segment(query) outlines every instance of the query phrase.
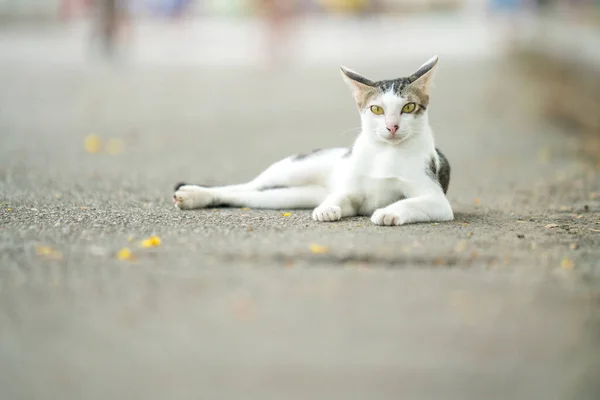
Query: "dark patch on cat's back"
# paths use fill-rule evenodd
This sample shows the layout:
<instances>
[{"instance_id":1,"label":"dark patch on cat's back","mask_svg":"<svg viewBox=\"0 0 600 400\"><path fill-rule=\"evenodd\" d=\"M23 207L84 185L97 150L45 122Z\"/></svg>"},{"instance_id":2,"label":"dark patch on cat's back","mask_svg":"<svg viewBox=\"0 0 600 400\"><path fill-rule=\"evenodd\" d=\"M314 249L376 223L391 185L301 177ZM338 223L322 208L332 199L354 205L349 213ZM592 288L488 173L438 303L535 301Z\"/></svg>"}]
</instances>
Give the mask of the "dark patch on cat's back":
<instances>
[{"instance_id":1,"label":"dark patch on cat's back","mask_svg":"<svg viewBox=\"0 0 600 400\"><path fill-rule=\"evenodd\" d=\"M294 155L289 158L293 161L301 161L308 158L315 156L318 156L331 151L337 151L341 149L339 148L327 148L323 149L316 149L308 153ZM346 157L350 155L352 151L351 147L342 157Z\"/></svg>"},{"instance_id":2,"label":"dark patch on cat's back","mask_svg":"<svg viewBox=\"0 0 600 400\"><path fill-rule=\"evenodd\" d=\"M431 156L428 163L428 174L431 176L436 178L437 180L437 166L435 160L433 156Z\"/></svg>"},{"instance_id":3,"label":"dark patch on cat's back","mask_svg":"<svg viewBox=\"0 0 600 400\"><path fill-rule=\"evenodd\" d=\"M436 165L434 157L432 156L429 161L428 166L428 172L432 178L439 183L443 190L444 194L446 194L449 186L450 177L451 169L450 165L446 157L440 150L436 148L436 150L439 160L439 169Z\"/></svg>"},{"instance_id":4,"label":"dark patch on cat's back","mask_svg":"<svg viewBox=\"0 0 600 400\"><path fill-rule=\"evenodd\" d=\"M294 161L299 161L307 158L321 152L325 150L326 149L315 149L311 151L312 152L302 154L298 154L291 157L291 160Z\"/></svg>"}]
</instances>

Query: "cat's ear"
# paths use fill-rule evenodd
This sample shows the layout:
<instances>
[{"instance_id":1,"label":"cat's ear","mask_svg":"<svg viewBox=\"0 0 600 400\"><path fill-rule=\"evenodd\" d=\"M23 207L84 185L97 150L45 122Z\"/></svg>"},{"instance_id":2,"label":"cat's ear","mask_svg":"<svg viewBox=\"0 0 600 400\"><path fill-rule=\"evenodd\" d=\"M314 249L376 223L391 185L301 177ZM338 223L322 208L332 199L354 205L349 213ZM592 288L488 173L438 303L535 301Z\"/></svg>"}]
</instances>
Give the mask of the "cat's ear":
<instances>
[{"instance_id":1,"label":"cat's ear","mask_svg":"<svg viewBox=\"0 0 600 400\"><path fill-rule=\"evenodd\" d=\"M351 90L355 100L359 103L365 98L365 94L373 91L375 83L368 79L362 76L356 72L343 66L341 66L342 77Z\"/></svg>"},{"instance_id":2,"label":"cat's ear","mask_svg":"<svg viewBox=\"0 0 600 400\"><path fill-rule=\"evenodd\" d=\"M420 89L427 93L433 79L438 61L438 56L434 56L420 67L417 72L410 76L411 85Z\"/></svg>"}]
</instances>

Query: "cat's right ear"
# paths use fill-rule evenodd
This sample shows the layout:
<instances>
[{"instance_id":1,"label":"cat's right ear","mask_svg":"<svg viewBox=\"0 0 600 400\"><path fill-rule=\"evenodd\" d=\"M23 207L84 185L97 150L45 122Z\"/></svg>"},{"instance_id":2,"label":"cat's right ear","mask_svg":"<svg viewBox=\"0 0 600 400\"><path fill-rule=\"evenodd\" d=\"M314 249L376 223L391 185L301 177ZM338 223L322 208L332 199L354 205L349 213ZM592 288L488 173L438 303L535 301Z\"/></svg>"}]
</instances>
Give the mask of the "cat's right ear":
<instances>
[{"instance_id":1,"label":"cat's right ear","mask_svg":"<svg viewBox=\"0 0 600 400\"><path fill-rule=\"evenodd\" d=\"M357 103L359 103L365 98L365 94L371 92L374 88L375 84L370 80L362 76L356 72L343 66L341 66L342 77L351 90L354 98Z\"/></svg>"}]
</instances>

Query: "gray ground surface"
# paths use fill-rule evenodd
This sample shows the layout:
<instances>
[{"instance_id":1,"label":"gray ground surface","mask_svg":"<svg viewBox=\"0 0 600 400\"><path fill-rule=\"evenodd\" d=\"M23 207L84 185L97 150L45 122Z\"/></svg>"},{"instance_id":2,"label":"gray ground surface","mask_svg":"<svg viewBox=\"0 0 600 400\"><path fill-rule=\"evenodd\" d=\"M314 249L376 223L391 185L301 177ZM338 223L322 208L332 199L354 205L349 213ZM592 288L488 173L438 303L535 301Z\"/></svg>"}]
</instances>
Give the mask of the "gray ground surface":
<instances>
[{"instance_id":1,"label":"gray ground surface","mask_svg":"<svg viewBox=\"0 0 600 400\"><path fill-rule=\"evenodd\" d=\"M271 75L250 70L171 68L120 69L40 69L6 65L0 67L0 385L4 399L204 398L209 399L591 399L600 397L597 375L599 364L600 188L598 171L578 157L578 140L573 134L534 115L535 97L526 91L527 81L511 63L493 62L442 62L430 113L439 143L454 167L448 196L457 214L455 222L388 228L376 227L363 217L332 224L315 224L307 211L282 212L223 209L182 212L171 207L172 186L176 181L235 182L251 178L269 163L291 153L352 143L359 117L336 69L292 69ZM125 141L123 154L86 154L82 140L89 133ZM362 68L376 79L411 73L415 64ZM140 250L135 241L153 234L161 236L161 247ZM137 262L117 261L115 253L128 245L137 255ZM36 254L37 246L51 246L62 253L61 259ZM329 246L326 254L311 254L310 244Z\"/></svg>"}]
</instances>

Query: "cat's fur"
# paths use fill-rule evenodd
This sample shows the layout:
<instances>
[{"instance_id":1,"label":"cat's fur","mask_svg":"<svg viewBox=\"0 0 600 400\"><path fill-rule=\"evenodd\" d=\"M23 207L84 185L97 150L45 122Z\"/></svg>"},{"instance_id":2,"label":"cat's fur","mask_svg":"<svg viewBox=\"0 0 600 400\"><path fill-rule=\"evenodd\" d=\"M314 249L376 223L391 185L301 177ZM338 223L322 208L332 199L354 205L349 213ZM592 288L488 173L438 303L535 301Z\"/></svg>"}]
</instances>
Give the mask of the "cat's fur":
<instances>
[{"instance_id":1,"label":"cat's fur","mask_svg":"<svg viewBox=\"0 0 600 400\"><path fill-rule=\"evenodd\" d=\"M434 57L423 65L415 74L405 78L374 82L342 66L342 76L351 89L361 115L362 131L351 149L337 148L314 151L308 154L291 156L273 164L252 181L244 184L210 188L194 185L178 184L174 197L175 207L182 209L194 209L212 206L225 206L273 209L315 208L311 216L317 221L329 222L356 215L370 216L373 223L379 225L399 225L418 222L453 220L453 211L445 195L449 184L450 166L441 152L435 148L434 139L428 120L429 90L438 59ZM402 108L409 103L416 103L412 114ZM378 115L370 109L374 105L383 108L383 114Z\"/></svg>"}]
</instances>

